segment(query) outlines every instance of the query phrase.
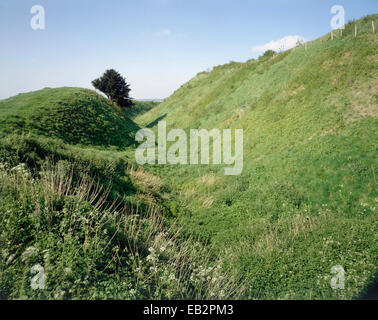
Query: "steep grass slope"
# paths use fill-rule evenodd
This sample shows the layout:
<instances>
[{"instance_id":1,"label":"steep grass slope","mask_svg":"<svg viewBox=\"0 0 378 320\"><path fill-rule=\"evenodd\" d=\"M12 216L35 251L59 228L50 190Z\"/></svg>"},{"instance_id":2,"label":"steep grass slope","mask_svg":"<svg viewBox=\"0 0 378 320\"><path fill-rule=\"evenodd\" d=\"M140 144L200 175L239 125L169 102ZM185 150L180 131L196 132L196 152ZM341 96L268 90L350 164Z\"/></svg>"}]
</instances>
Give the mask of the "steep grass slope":
<instances>
[{"instance_id":1,"label":"steep grass slope","mask_svg":"<svg viewBox=\"0 0 378 320\"><path fill-rule=\"evenodd\" d=\"M239 177L225 177L220 166L151 166L150 170L160 175L172 189L171 207L188 233L195 234L212 243L216 251L222 254L225 264L232 265L250 285L244 296L255 298L359 298L374 280L378 257L377 236L378 232L376 179L377 173L377 113L378 63L376 35L372 33L371 21L378 25L378 15L374 14L348 24L342 34L340 30L335 32L337 37L332 41L329 34L319 39L274 56L216 67L209 73L203 71L155 108L134 120L142 127L156 125L158 120L165 120L169 128L240 128L244 129L244 171ZM345 290L333 290L330 285L332 266L341 265L345 270ZM359 35L354 37L354 24L358 24Z\"/></svg>"},{"instance_id":2,"label":"steep grass slope","mask_svg":"<svg viewBox=\"0 0 378 320\"><path fill-rule=\"evenodd\" d=\"M133 122L124 116L122 112L112 105L103 97L91 90L78 88L68 88L47 89L18 95L8 99L0 101L0 134L19 133L32 133L45 136L59 138L68 143L75 144L124 147L133 144L133 133L138 128Z\"/></svg>"}]
</instances>

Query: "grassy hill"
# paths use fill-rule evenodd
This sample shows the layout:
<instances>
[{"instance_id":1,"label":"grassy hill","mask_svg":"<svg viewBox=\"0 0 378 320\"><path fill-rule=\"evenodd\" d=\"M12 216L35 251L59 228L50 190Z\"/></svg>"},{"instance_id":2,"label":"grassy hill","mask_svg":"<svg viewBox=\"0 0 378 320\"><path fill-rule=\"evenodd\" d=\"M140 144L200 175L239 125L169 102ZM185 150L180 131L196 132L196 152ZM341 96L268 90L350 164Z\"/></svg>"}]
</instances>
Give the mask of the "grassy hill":
<instances>
[{"instance_id":1,"label":"grassy hill","mask_svg":"<svg viewBox=\"0 0 378 320\"><path fill-rule=\"evenodd\" d=\"M135 109L122 113L101 96L90 90L75 88L46 89L17 96L0 102L0 278L0 298L57 299L220 299L224 298L285 299L348 299L362 297L376 277L378 252L377 241L378 228L376 179L377 169L377 36L371 32L371 20L378 26L378 14L348 24L342 34L338 30L334 40L328 35L289 51L241 63L234 62L199 74L158 105L140 102ZM169 128L195 129L200 128L244 128L244 168L241 176L225 176L222 166L139 166L135 164L133 137L139 126L155 129L159 120L166 120ZM46 273L46 290L33 290L30 285L31 268L39 264ZM345 289L336 291L330 288L331 268L339 264L345 269ZM359 25L359 35L354 37L354 23Z\"/></svg>"},{"instance_id":2,"label":"grassy hill","mask_svg":"<svg viewBox=\"0 0 378 320\"><path fill-rule=\"evenodd\" d=\"M20 95L0 102L0 231L0 299L191 299L220 298L227 295L239 296L241 292L229 271L219 269L217 257L196 241L184 236L174 222L166 219L172 214L165 204L167 190L159 177L133 165L128 155L133 152L133 135L138 127L105 99L90 90L74 88L60 88L43 90ZM44 290L33 290L31 285L32 277L42 269L45 275Z\"/></svg>"},{"instance_id":3,"label":"grassy hill","mask_svg":"<svg viewBox=\"0 0 378 320\"><path fill-rule=\"evenodd\" d=\"M0 134L5 135L11 133L31 133L51 137L59 138L68 143L75 144L124 147L134 143L132 134L138 128L133 122L124 116L122 112L110 104L108 100L91 90L78 88L68 88L47 89L18 95L8 99L0 101Z\"/></svg>"},{"instance_id":4,"label":"grassy hill","mask_svg":"<svg viewBox=\"0 0 378 320\"><path fill-rule=\"evenodd\" d=\"M342 34L340 30L335 32L335 40L331 40L330 34L286 52L241 63L235 62L216 67L210 72L203 72L184 85L169 98L150 111L134 119L142 127L157 123L156 119L166 120L168 128L240 128L244 129L244 171L239 177L225 177L220 166L179 166L151 167L152 172L161 176L172 189L173 208L185 230L213 244L214 249L221 254L226 264L235 268L248 284L246 296L254 298L358 298L374 280L378 258L377 235L377 196L376 181L378 114L377 94L378 64L376 35L372 33L371 21L378 23L376 14L348 24ZM346 290L335 291L330 288L331 267L342 264L346 272ZM354 24L358 24L358 37L354 36Z\"/></svg>"}]
</instances>

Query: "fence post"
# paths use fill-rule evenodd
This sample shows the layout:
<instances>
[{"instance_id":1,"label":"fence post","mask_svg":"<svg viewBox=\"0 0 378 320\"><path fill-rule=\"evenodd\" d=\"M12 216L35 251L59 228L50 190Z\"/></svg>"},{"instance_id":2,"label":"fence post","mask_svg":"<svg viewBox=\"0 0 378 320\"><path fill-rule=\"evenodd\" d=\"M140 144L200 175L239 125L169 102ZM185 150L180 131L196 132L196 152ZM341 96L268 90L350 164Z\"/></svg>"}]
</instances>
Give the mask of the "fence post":
<instances>
[{"instance_id":1,"label":"fence post","mask_svg":"<svg viewBox=\"0 0 378 320\"><path fill-rule=\"evenodd\" d=\"M355 37L357 37L357 24L355 24Z\"/></svg>"},{"instance_id":2,"label":"fence post","mask_svg":"<svg viewBox=\"0 0 378 320\"><path fill-rule=\"evenodd\" d=\"M374 34L375 32L375 25L373 20L372 22L372 28Z\"/></svg>"},{"instance_id":3,"label":"fence post","mask_svg":"<svg viewBox=\"0 0 378 320\"><path fill-rule=\"evenodd\" d=\"M331 39L332 41L334 37L333 32L332 30L331 35Z\"/></svg>"}]
</instances>

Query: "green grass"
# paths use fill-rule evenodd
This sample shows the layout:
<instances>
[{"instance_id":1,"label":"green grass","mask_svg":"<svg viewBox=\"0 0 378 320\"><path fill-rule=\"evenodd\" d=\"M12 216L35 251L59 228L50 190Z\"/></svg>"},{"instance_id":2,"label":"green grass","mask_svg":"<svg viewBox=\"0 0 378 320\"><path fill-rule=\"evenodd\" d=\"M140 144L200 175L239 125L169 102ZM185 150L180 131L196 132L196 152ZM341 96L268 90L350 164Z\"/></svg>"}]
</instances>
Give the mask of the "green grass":
<instances>
[{"instance_id":1,"label":"green grass","mask_svg":"<svg viewBox=\"0 0 378 320\"><path fill-rule=\"evenodd\" d=\"M0 249L0 299L221 299L227 296L241 297L242 292L234 272L226 269L213 252L209 250L194 238L185 236L173 220L166 218L172 215L161 196L165 187L161 184L160 179L141 169L127 164L127 153L66 145L61 141L43 137L22 136L14 134L0 140ZM32 266L43 265L46 277L45 290L32 290L30 283Z\"/></svg>"},{"instance_id":2,"label":"green grass","mask_svg":"<svg viewBox=\"0 0 378 320\"><path fill-rule=\"evenodd\" d=\"M0 144L0 242L0 299L189 299L222 298L240 293L233 275L218 264L217 257L196 241L181 234L177 226L166 218L172 215L162 196L167 191L158 178L135 166L128 160L134 144L133 136L139 127L98 94L90 90L75 88L43 89L1 101L0 106L1 135ZM45 290L32 290L30 283L32 266L42 265L46 275Z\"/></svg>"},{"instance_id":3,"label":"green grass","mask_svg":"<svg viewBox=\"0 0 378 320\"><path fill-rule=\"evenodd\" d=\"M124 116L122 112L112 105L103 97L91 90L78 88L68 88L48 89L22 94L5 100L0 101L0 117L1 135L26 132L50 137L59 138L68 143L88 145L125 147L134 143L133 134L138 127L133 122Z\"/></svg>"},{"instance_id":4,"label":"green grass","mask_svg":"<svg viewBox=\"0 0 378 320\"><path fill-rule=\"evenodd\" d=\"M74 164L68 161L61 160L55 163L46 161L39 171L30 171L24 163L11 168L6 164L0 162L0 216L2 220L0 227L0 298L5 299L183 299L207 299L222 298L226 295L237 294L239 290L233 282L231 274L223 272L221 268L205 249L194 241L182 238L176 227L165 222L161 213L158 209L140 212L127 206L121 201L108 202L109 187L106 189L89 175L82 174L79 178ZM30 272L35 265L42 266L46 277L43 289L33 290L30 284Z\"/></svg>"},{"instance_id":5,"label":"green grass","mask_svg":"<svg viewBox=\"0 0 378 320\"><path fill-rule=\"evenodd\" d=\"M161 177L172 189L172 204L185 231L213 244L215 251L222 253L226 263L236 269L249 286L244 295L250 298L316 298L320 299L359 298L374 280L377 267L377 193L376 189L377 163L377 65L378 61L376 36L371 31L371 20L377 25L377 14L348 24L342 35L331 42L329 35L274 56L216 67L211 73L202 72L178 90L169 98L150 111L134 119L142 128L163 117L169 128L240 128L244 129L244 171L239 177L225 177L221 167L200 167L152 166L150 170ZM346 290L335 291L330 288L331 268L335 265L343 265L346 272ZM354 23L359 25L358 37L354 37Z\"/></svg>"},{"instance_id":6,"label":"green grass","mask_svg":"<svg viewBox=\"0 0 378 320\"><path fill-rule=\"evenodd\" d=\"M17 96L0 102L0 220L0 297L11 299L25 297L33 299L178 298L319 299L351 299L361 297L376 278L378 253L377 238L378 231L376 178L377 174L377 41L371 30L371 21L378 25L377 14L350 23L332 42L329 34L289 51L241 63L233 62L199 74L160 104L138 102L136 108L122 113L94 91L76 88L46 89ZM140 126L155 129L159 119L167 121L168 128L240 128L244 129L244 169L240 176L225 176L222 166L136 166L134 157L133 135ZM47 269L47 290L35 291L30 289L30 268L38 262ZM345 289L336 291L330 288L331 268L339 264L345 268ZM359 25L359 35L354 37L354 23Z\"/></svg>"},{"instance_id":7,"label":"green grass","mask_svg":"<svg viewBox=\"0 0 378 320\"><path fill-rule=\"evenodd\" d=\"M133 119L138 116L149 111L155 107L159 104L159 102L151 101L142 101L134 100L134 104L131 108L127 108L124 110L124 114L127 118L132 119Z\"/></svg>"}]
</instances>

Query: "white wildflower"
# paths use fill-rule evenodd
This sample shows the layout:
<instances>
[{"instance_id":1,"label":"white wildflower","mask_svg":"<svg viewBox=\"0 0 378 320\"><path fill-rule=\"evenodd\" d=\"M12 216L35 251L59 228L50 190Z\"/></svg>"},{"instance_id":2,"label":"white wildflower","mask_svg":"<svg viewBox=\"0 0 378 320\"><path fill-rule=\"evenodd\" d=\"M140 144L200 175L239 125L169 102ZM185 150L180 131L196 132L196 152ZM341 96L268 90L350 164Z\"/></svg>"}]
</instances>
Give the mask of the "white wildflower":
<instances>
[{"instance_id":1,"label":"white wildflower","mask_svg":"<svg viewBox=\"0 0 378 320\"><path fill-rule=\"evenodd\" d=\"M176 280L175 276L172 272L169 276L169 280L173 281Z\"/></svg>"},{"instance_id":2,"label":"white wildflower","mask_svg":"<svg viewBox=\"0 0 378 320\"><path fill-rule=\"evenodd\" d=\"M68 267L64 269L64 271L66 275L70 275L72 273L72 269Z\"/></svg>"},{"instance_id":3,"label":"white wildflower","mask_svg":"<svg viewBox=\"0 0 378 320\"><path fill-rule=\"evenodd\" d=\"M130 289L129 293L130 293L131 296L135 296L136 292L136 290L134 289Z\"/></svg>"},{"instance_id":4,"label":"white wildflower","mask_svg":"<svg viewBox=\"0 0 378 320\"><path fill-rule=\"evenodd\" d=\"M22 253L21 258L22 262L24 262L30 258L38 254L39 250L39 249L32 246L30 247L29 247Z\"/></svg>"},{"instance_id":5,"label":"white wildflower","mask_svg":"<svg viewBox=\"0 0 378 320\"><path fill-rule=\"evenodd\" d=\"M61 290L57 291L54 295L54 299L59 300L57 299L62 299L64 297L65 293L65 291Z\"/></svg>"}]
</instances>

